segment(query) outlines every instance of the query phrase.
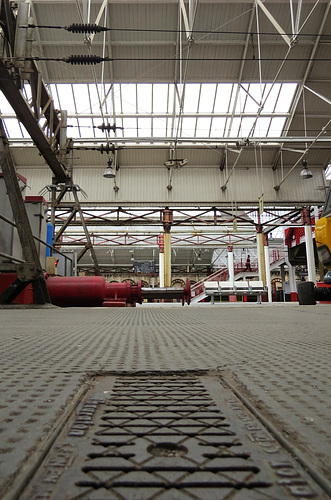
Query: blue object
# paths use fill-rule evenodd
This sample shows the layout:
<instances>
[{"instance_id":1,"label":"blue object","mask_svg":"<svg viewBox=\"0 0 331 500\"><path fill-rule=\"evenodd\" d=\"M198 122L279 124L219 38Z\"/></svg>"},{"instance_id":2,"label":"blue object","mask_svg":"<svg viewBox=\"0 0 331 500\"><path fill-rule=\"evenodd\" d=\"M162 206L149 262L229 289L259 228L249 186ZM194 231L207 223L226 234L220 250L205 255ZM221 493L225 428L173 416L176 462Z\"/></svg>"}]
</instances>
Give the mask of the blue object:
<instances>
[{"instance_id":1,"label":"blue object","mask_svg":"<svg viewBox=\"0 0 331 500\"><path fill-rule=\"evenodd\" d=\"M47 223L47 236L46 241L49 245L53 246L54 228L53 224L49 223ZM46 257L50 257L51 255L51 249L48 247L46 247Z\"/></svg>"}]
</instances>

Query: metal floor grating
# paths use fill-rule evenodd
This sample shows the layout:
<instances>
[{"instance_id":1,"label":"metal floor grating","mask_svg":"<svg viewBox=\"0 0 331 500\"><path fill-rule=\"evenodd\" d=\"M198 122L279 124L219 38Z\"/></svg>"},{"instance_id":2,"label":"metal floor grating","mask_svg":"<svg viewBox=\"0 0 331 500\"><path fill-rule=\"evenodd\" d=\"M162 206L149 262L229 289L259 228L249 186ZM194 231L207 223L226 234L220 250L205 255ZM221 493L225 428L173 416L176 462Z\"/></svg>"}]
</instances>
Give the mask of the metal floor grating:
<instances>
[{"instance_id":1,"label":"metal floor grating","mask_svg":"<svg viewBox=\"0 0 331 500\"><path fill-rule=\"evenodd\" d=\"M22 500L35 500L40 499L59 500L64 498L129 500L214 499L256 500L260 499L327 498L299 465L281 448L279 444L248 411L230 391L222 386L218 377L206 376L181 376L174 374L166 376L123 376L100 378L86 397L75 417L59 438L35 478L22 496Z\"/></svg>"},{"instance_id":2,"label":"metal floor grating","mask_svg":"<svg viewBox=\"0 0 331 500\"><path fill-rule=\"evenodd\" d=\"M146 374L152 378L156 373L163 376L169 373L218 373L245 397L288 442L296 454L300 452L304 459L321 477L327 491L331 492L330 479L331 373L329 369L331 308L327 306L309 306L301 308L290 303L271 307L251 305L247 307L226 306L176 307L138 307L134 309L34 309L20 310L0 309L0 328L1 349L0 358L0 497L6 500L17 500L17 493L34 472L43 454L56 434L86 391L92 377L110 374Z\"/></svg>"}]
</instances>

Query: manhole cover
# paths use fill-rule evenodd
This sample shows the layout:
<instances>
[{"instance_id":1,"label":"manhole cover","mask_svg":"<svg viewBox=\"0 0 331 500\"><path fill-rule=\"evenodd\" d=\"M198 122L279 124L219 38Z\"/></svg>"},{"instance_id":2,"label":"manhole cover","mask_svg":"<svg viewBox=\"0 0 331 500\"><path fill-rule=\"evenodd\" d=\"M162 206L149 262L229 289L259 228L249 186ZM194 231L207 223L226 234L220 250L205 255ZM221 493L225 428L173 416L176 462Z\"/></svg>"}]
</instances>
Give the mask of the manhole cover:
<instances>
[{"instance_id":1,"label":"manhole cover","mask_svg":"<svg viewBox=\"0 0 331 500\"><path fill-rule=\"evenodd\" d=\"M169 499L238 499L245 500L301 498L328 498L297 463L293 460L229 390L224 388L217 377L203 376L128 376L100 378L51 450L44 463L21 498L26 500L39 499L80 499L164 500Z\"/></svg>"}]
</instances>

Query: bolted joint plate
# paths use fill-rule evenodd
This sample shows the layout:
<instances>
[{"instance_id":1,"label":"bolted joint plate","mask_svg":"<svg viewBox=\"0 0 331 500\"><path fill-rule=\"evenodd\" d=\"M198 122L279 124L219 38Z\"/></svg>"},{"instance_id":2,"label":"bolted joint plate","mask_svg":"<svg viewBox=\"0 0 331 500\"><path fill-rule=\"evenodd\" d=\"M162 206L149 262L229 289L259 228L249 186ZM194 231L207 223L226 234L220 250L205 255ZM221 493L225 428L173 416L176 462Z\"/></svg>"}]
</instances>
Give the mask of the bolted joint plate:
<instances>
[{"instance_id":1,"label":"bolted joint plate","mask_svg":"<svg viewBox=\"0 0 331 500\"><path fill-rule=\"evenodd\" d=\"M17 276L20 281L25 282L30 282L38 279L43 278L43 273L41 269L36 268L35 264L32 262L24 262L26 263L21 263L17 265Z\"/></svg>"}]
</instances>

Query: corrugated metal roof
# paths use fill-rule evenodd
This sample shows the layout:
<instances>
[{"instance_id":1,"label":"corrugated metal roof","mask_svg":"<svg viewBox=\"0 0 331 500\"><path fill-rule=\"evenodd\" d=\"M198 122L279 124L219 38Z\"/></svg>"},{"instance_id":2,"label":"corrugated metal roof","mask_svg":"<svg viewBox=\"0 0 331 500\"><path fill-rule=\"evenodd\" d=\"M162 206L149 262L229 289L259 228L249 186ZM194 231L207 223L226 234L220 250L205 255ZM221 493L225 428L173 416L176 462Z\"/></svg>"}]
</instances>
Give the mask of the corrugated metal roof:
<instances>
[{"instance_id":1,"label":"corrugated metal roof","mask_svg":"<svg viewBox=\"0 0 331 500\"><path fill-rule=\"evenodd\" d=\"M111 31L105 35L105 53L116 59L94 67L97 83L103 78L109 88L110 83L161 82L173 83L186 75L186 82L238 82L241 74L240 83L253 82L259 83L258 41L255 5L253 1L200 0L195 23L196 32L190 50L190 60L185 74L185 59L187 52L186 36L183 32L183 65L181 71L177 50L180 8L177 0L161 1L122 1L108 1L106 22ZM217 167L221 164L224 147L211 147L199 140L200 149L177 147L176 157L188 159L188 166L173 173L173 190L166 190L169 173L163 165L169 158L176 136L176 131L157 149L142 142L134 147L123 140L118 155L119 166L118 181L124 184L116 195L103 181L102 172L106 165L107 156L94 151L74 150L74 181L82 183L82 189L88 189L94 202L129 203L135 199L135 193L139 192L139 203L143 202L144 195L149 202L158 203L231 202L235 200L255 201L256 183L251 172L257 167L254 147L244 148L225 192L219 192L222 176L226 179L226 170L222 174ZM289 54L289 59L277 74L289 47L260 8L258 18L261 42L261 82L272 82L276 76L279 82L298 82L299 86L308 69L306 84L331 102L329 46L327 37L317 38L324 14L329 5L326 0L318 2L303 1L300 24L307 19L301 35ZM262 163L266 169L265 188L270 200L291 200L291 189L294 189L293 199L321 201L321 193L316 194L314 180L303 186L289 176L276 197L273 187L279 174L280 159L275 173L271 169L278 156L280 144L263 148ZM316 137L329 118L329 104L305 89L305 108L302 98L298 101L288 135ZM54 58L59 58L73 54L88 54L83 34L72 34L65 30L39 29L40 43L34 42L34 54ZM45 25L65 25L82 22L78 7L84 4L73 0L59 1L33 0L37 23ZM50 82L90 83L94 81L92 67L82 65L71 65L61 62L47 61L46 65ZM18 151L13 149L15 163L34 179L34 191L42 189L43 185L50 182L51 174L43 169L27 168L42 166L45 162L35 149L25 148ZM290 1L265 1L265 6L285 31L291 33ZM307 154L309 165L326 167L331 157L331 143L322 143ZM282 158L284 171L291 168L298 158L298 153L283 151ZM96 34L90 50L94 54L102 55L103 34ZM102 3L98 0L91 0L91 22L94 22ZM236 159L238 154L228 151L228 173ZM324 30L325 34L330 35L331 18L329 13ZM286 148L304 149L305 143L286 144ZM309 62L315 41L318 45L314 62ZM261 162L258 137L253 137L257 147L258 164ZM246 62L242 62L246 40L248 40ZM214 140L222 145L222 132ZM90 146L97 147L101 144L96 139ZM245 133L240 131L237 138L245 139ZM330 125L324 135L331 136ZM115 115L117 125L122 120ZM251 15L254 21L249 29ZM157 183L153 192L153 179ZM233 102L228 111L233 112ZM115 137L110 133L109 142ZM102 14L100 24L105 22ZM201 167L199 173L194 166ZM318 176L317 185L322 184Z\"/></svg>"}]
</instances>

